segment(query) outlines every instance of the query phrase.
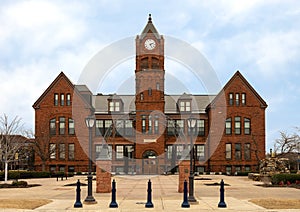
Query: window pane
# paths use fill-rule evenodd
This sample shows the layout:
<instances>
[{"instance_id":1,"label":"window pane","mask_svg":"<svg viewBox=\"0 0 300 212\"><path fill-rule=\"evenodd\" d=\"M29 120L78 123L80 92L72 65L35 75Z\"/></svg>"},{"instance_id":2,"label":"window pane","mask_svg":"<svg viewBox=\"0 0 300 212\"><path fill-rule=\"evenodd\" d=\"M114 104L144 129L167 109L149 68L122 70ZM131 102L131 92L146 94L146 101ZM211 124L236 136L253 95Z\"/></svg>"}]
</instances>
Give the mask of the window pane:
<instances>
[{"instance_id":1,"label":"window pane","mask_svg":"<svg viewBox=\"0 0 300 212\"><path fill-rule=\"evenodd\" d=\"M148 118L148 134L152 134L152 118L150 115Z\"/></svg>"},{"instance_id":2,"label":"window pane","mask_svg":"<svg viewBox=\"0 0 300 212\"><path fill-rule=\"evenodd\" d=\"M237 143L236 145L235 143L235 159L237 160L241 160L241 144Z\"/></svg>"},{"instance_id":3,"label":"window pane","mask_svg":"<svg viewBox=\"0 0 300 212\"><path fill-rule=\"evenodd\" d=\"M241 117L235 117L235 134L241 134Z\"/></svg>"},{"instance_id":4,"label":"window pane","mask_svg":"<svg viewBox=\"0 0 300 212\"><path fill-rule=\"evenodd\" d=\"M95 157L97 160L100 156L103 146L101 143L101 145L97 144L96 146L95 144ZM108 155L107 155L109 159L112 159L112 145L106 145L107 149L107 151Z\"/></svg>"},{"instance_id":5,"label":"window pane","mask_svg":"<svg viewBox=\"0 0 300 212\"><path fill-rule=\"evenodd\" d=\"M50 122L50 133L51 135L55 135L56 133L56 119L54 118L55 119L51 119Z\"/></svg>"},{"instance_id":6,"label":"window pane","mask_svg":"<svg viewBox=\"0 0 300 212\"><path fill-rule=\"evenodd\" d=\"M231 118L227 118L226 120L225 127L225 133L228 134L226 135L231 134Z\"/></svg>"},{"instance_id":7,"label":"window pane","mask_svg":"<svg viewBox=\"0 0 300 212\"><path fill-rule=\"evenodd\" d=\"M158 134L159 132L159 126L158 117L159 116L155 115L154 128L155 134Z\"/></svg>"},{"instance_id":8,"label":"window pane","mask_svg":"<svg viewBox=\"0 0 300 212\"><path fill-rule=\"evenodd\" d=\"M73 144L68 144L68 156L69 160L74 160L75 156L75 145Z\"/></svg>"},{"instance_id":9,"label":"window pane","mask_svg":"<svg viewBox=\"0 0 300 212\"><path fill-rule=\"evenodd\" d=\"M71 94L67 94L67 106L70 106L71 104Z\"/></svg>"},{"instance_id":10,"label":"window pane","mask_svg":"<svg viewBox=\"0 0 300 212\"><path fill-rule=\"evenodd\" d=\"M250 134L251 129L250 126L251 126L250 123L250 119L246 118L244 118L244 134L246 134L246 135Z\"/></svg>"},{"instance_id":11,"label":"window pane","mask_svg":"<svg viewBox=\"0 0 300 212\"><path fill-rule=\"evenodd\" d=\"M54 94L54 105L57 106L58 106L58 94L56 94L58 93Z\"/></svg>"},{"instance_id":12,"label":"window pane","mask_svg":"<svg viewBox=\"0 0 300 212\"><path fill-rule=\"evenodd\" d=\"M244 152L245 150L244 155L245 160L250 160L251 158L251 152L250 143L246 143L245 145Z\"/></svg>"},{"instance_id":13,"label":"window pane","mask_svg":"<svg viewBox=\"0 0 300 212\"><path fill-rule=\"evenodd\" d=\"M96 120L95 126L96 126L95 130L96 128L96 136L98 136L102 135L103 137L104 133L104 124L103 126L104 122L103 120Z\"/></svg>"},{"instance_id":14,"label":"window pane","mask_svg":"<svg viewBox=\"0 0 300 212\"><path fill-rule=\"evenodd\" d=\"M235 94L236 98L235 100L236 102L237 107L239 104L239 93L237 93Z\"/></svg>"},{"instance_id":15,"label":"window pane","mask_svg":"<svg viewBox=\"0 0 300 212\"><path fill-rule=\"evenodd\" d=\"M50 160L51 159L56 159L56 144L52 144L54 143L50 144L49 149Z\"/></svg>"},{"instance_id":16,"label":"window pane","mask_svg":"<svg viewBox=\"0 0 300 212\"><path fill-rule=\"evenodd\" d=\"M185 111L185 104L182 100L180 103L180 111Z\"/></svg>"},{"instance_id":17,"label":"window pane","mask_svg":"<svg viewBox=\"0 0 300 212\"><path fill-rule=\"evenodd\" d=\"M229 93L229 104L230 106L233 105L233 93Z\"/></svg>"},{"instance_id":18,"label":"window pane","mask_svg":"<svg viewBox=\"0 0 300 212\"><path fill-rule=\"evenodd\" d=\"M118 159L122 159L124 155L124 151L122 150L124 150L123 146L116 146L116 158Z\"/></svg>"},{"instance_id":19,"label":"window pane","mask_svg":"<svg viewBox=\"0 0 300 212\"><path fill-rule=\"evenodd\" d=\"M65 134L65 118L64 117L60 117L59 120L59 134L61 135Z\"/></svg>"},{"instance_id":20,"label":"window pane","mask_svg":"<svg viewBox=\"0 0 300 212\"><path fill-rule=\"evenodd\" d=\"M174 124L175 126L175 121L173 120L168 120L167 123L167 134L170 135L175 135L175 127Z\"/></svg>"},{"instance_id":21,"label":"window pane","mask_svg":"<svg viewBox=\"0 0 300 212\"><path fill-rule=\"evenodd\" d=\"M198 160L201 161L205 160L205 146L203 145L196 145L196 155Z\"/></svg>"},{"instance_id":22,"label":"window pane","mask_svg":"<svg viewBox=\"0 0 300 212\"><path fill-rule=\"evenodd\" d=\"M114 102L109 102L109 111L114 111Z\"/></svg>"},{"instance_id":23,"label":"window pane","mask_svg":"<svg viewBox=\"0 0 300 212\"><path fill-rule=\"evenodd\" d=\"M145 133L146 131L146 117L144 116L142 116L142 133Z\"/></svg>"},{"instance_id":24,"label":"window pane","mask_svg":"<svg viewBox=\"0 0 300 212\"><path fill-rule=\"evenodd\" d=\"M64 100L65 102L64 98L64 94L61 94L60 102L61 106L64 106Z\"/></svg>"},{"instance_id":25,"label":"window pane","mask_svg":"<svg viewBox=\"0 0 300 212\"><path fill-rule=\"evenodd\" d=\"M59 144L59 158L61 159L65 159L65 144Z\"/></svg>"},{"instance_id":26,"label":"window pane","mask_svg":"<svg viewBox=\"0 0 300 212\"><path fill-rule=\"evenodd\" d=\"M204 123L205 125L205 120L197 120L197 134L201 136L205 135L205 126Z\"/></svg>"},{"instance_id":27,"label":"window pane","mask_svg":"<svg viewBox=\"0 0 300 212\"><path fill-rule=\"evenodd\" d=\"M242 105L246 105L246 94L244 93L242 93Z\"/></svg>"},{"instance_id":28,"label":"window pane","mask_svg":"<svg viewBox=\"0 0 300 212\"><path fill-rule=\"evenodd\" d=\"M226 159L231 159L231 153L232 155L231 150L231 144L226 144L226 148L225 152L226 150L225 155Z\"/></svg>"},{"instance_id":29,"label":"window pane","mask_svg":"<svg viewBox=\"0 0 300 212\"><path fill-rule=\"evenodd\" d=\"M120 102L115 102L115 111L120 111Z\"/></svg>"},{"instance_id":30,"label":"window pane","mask_svg":"<svg viewBox=\"0 0 300 212\"><path fill-rule=\"evenodd\" d=\"M125 135L129 136L133 136L133 125L132 120L126 120L125 123Z\"/></svg>"},{"instance_id":31,"label":"window pane","mask_svg":"<svg viewBox=\"0 0 300 212\"><path fill-rule=\"evenodd\" d=\"M68 121L69 125L68 131L70 135L74 135L75 134L74 121L73 119L69 119Z\"/></svg>"},{"instance_id":32,"label":"window pane","mask_svg":"<svg viewBox=\"0 0 300 212\"><path fill-rule=\"evenodd\" d=\"M186 108L185 111L191 111L191 108L190 103L191 102L187 101L184 103L186 104Z\"/></svg>"}]
</instances>

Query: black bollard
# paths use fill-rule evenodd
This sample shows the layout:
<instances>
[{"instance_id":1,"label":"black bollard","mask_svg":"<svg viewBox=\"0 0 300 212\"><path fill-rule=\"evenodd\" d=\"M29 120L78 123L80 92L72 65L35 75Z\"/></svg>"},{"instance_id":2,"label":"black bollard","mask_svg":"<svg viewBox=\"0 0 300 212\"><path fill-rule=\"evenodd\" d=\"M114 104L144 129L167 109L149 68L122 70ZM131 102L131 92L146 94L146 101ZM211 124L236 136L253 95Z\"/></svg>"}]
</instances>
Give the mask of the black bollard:
<instances>
[{"instance_id":1,"label":"black bollard","mask_svg":"<svg viewBox=\"0 0 300 212\"><path fill-rule=\"evenodd\" d=\"M147 203L145 205L146 208L153 208L154 206L152 202L152 193L151 182L149 179L148 183L147 196Z\"/></svg>"},{"instance_id":2,"label":"black bollard","mask_svg":"<svg viewBox=\"0 0 300 212\"><path fill-rule=\"evenodd\" d=\"M74 208L82 208L82 204L80 199L81 197L80 181L78 179L77 183L76 196L76 201L74 205Z\"/></svg>"},{"instance_id":3,"label":"black bollard","mask_svg":"<svg viewBox=\"0 0 300 212\"><path fill-rule=\"evenodd\" d=\"M220 185L220 202L218 203L218 207L221 208L226 208L227 206L224 200L224 182L222 178Z\"/></svg>"},{"instance_id":4,"label":"black bollard","mask_svg":"<svg viewBox=\"0 0 300 212\"><path fill-rule=\"evenodd\" d=\"M113 180L112 185L112 198L111 202L109 206L111 208L118 208L118 205L116 201L116 184L115 180Z\"/></svg>"},{"instance_id":5,"label":"black bollard","mask_svg":"<svg viewBox=\"0 0 300 212\"><path fill-rule=\"evenodd\" d=\"M183 208L190 208L190 205L188 201L188 193L187 182L185 179L184 184L183 198L183 202L181 206Z\"/></svg>"}]
</instances>

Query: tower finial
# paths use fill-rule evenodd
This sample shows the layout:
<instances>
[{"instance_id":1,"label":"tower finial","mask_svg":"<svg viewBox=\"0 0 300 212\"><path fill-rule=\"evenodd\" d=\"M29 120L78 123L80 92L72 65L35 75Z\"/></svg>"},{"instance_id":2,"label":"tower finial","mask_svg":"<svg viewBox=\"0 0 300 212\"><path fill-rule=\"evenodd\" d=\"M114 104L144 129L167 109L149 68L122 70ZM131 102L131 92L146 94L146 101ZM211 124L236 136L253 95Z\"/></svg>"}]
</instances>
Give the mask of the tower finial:
<instances>
[{"instance_id":1,"label":"tower finial","mask_svg":"<svg viewBox=\"0 0 300 212\"><path fill-rule=\"evenodd\" d=\"M148 22L151 23L152 21L151 14L149 14Z\"/></svg>"}]
</instances>

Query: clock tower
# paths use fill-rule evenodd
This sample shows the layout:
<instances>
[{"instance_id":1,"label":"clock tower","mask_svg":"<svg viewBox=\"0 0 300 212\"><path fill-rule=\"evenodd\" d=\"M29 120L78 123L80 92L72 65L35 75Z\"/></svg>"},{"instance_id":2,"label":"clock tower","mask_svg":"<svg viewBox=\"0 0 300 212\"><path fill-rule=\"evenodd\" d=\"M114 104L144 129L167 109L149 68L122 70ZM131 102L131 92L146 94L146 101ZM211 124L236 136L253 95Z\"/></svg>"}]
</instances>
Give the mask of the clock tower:
<instances>
[{"instance_id":1,"label":"clock tower","mask_svg":"<svg viewBox=\"0 0 300 212\"><path fill-rule=\"evenodd\" d=\"M136 37L136 68L135 72L136 88L136 96L135 100L136 112L136 158L147 158L149 157L154 158L164 153L164 133L165 129L164 120L164 109L165 105L164 94L164 77L165 73L164 66L164 38L158 32L152 22L151 14L149 14L148 22L141 34Z\"/></svg>"}]
</instances>

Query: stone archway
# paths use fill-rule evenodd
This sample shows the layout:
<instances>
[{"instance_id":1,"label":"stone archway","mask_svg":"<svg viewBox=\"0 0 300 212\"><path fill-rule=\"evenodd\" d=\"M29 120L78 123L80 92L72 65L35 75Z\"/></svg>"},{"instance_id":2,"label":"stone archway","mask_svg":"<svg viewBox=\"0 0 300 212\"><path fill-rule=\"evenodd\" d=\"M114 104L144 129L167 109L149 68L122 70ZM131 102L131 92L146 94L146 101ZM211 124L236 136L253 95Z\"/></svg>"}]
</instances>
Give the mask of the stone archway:
<instances>
[{"instance_id":1,"label":"stone archway","mask_svg":"<svg viewBox=\"0 0 300 212\"><path fill-rule=\"evenodd\" d=\"M149 175L153 174L157 174L158 172L158 164L157 153L155 151L151 150L147 150L143 153L142 168L142 174L149 174Z\"/></svg>"}]
</instances>

